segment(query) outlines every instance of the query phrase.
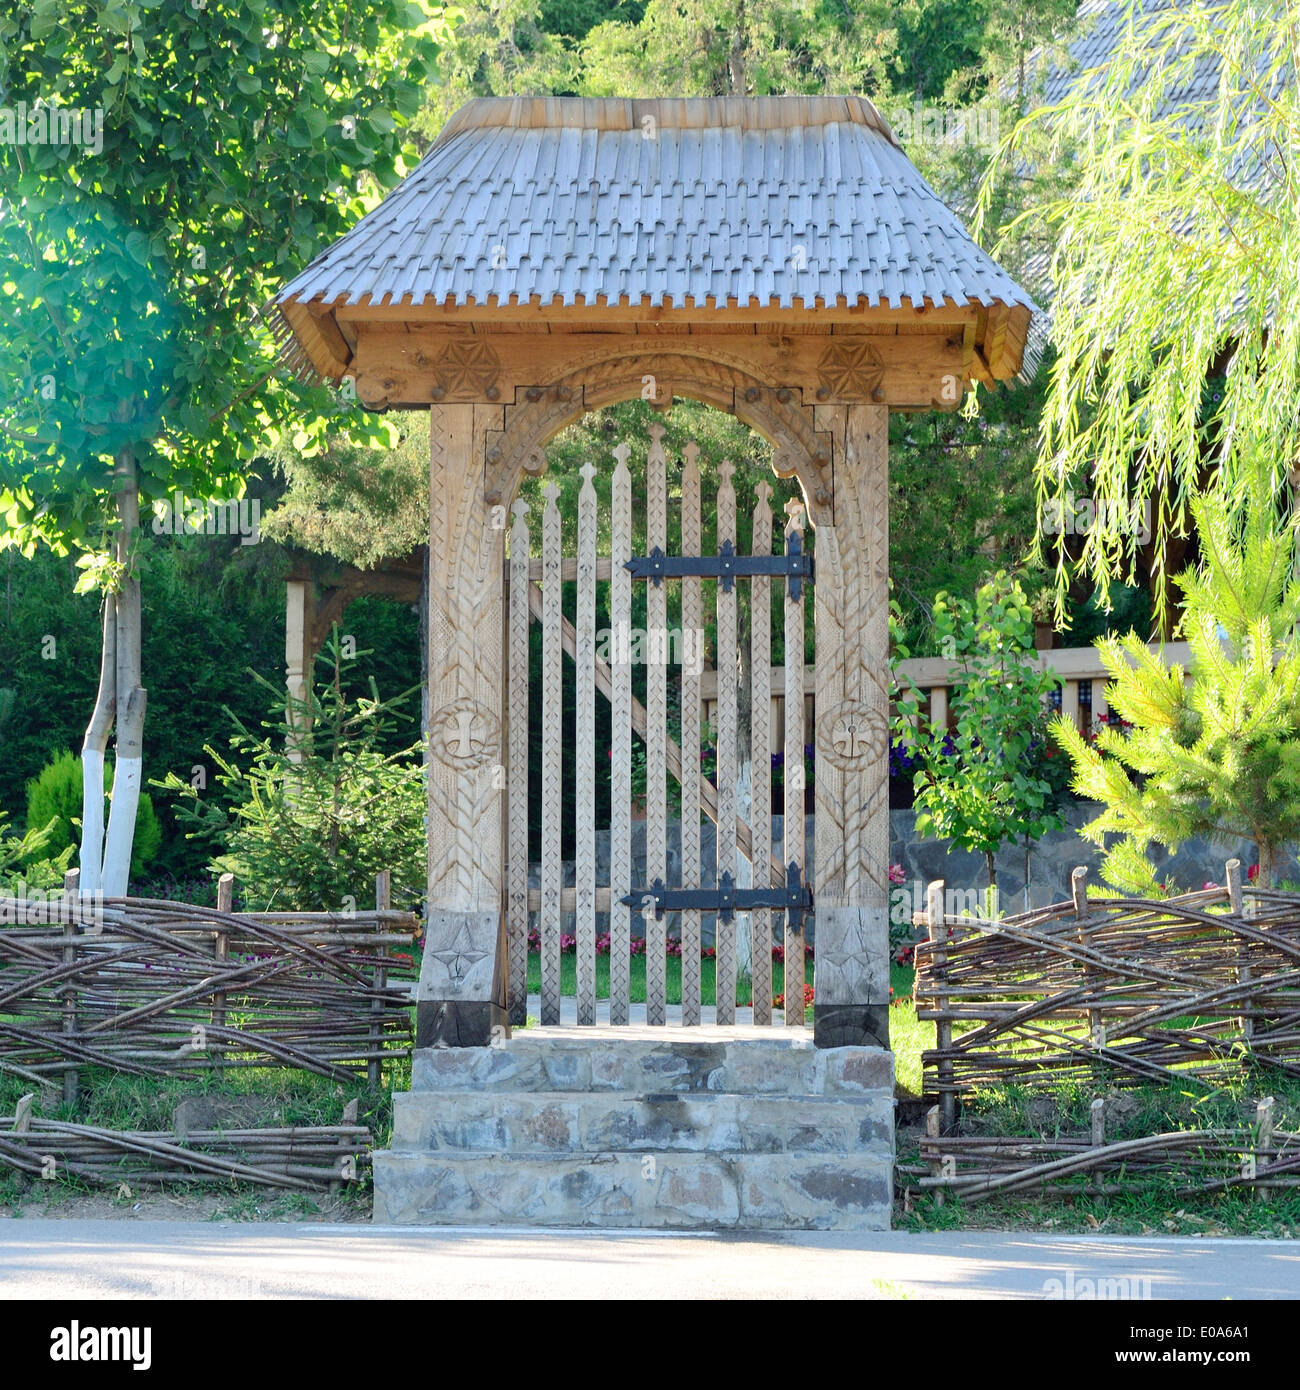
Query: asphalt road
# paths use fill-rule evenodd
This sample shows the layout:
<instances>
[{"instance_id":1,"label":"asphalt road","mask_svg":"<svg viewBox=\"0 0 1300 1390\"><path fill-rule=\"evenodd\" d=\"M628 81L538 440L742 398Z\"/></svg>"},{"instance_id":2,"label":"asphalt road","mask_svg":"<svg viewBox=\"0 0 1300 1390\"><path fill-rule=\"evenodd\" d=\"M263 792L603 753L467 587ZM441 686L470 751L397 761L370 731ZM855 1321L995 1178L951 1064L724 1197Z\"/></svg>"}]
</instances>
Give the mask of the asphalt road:
<instances>
[{"instance_id":1,"label":"asphalt road","mask_svg":"<svg viewBox=\"0 0 1300 1390\"><path fill-rule=\"evenodd\" d=\"M161 1221L0 1219L0 1299L164 1298L223 1299L332 1298L656 1299L711 1298L1018 1298L1132 1296L1160 1299L1294 1299L1300 1297L1300 1241L1033 1235L997 1232L845 1235L749 1235L579 1232L502 1229L415 1229L357 1225L239 1224ZM1097 1279L1128 1282L1097 1287Z\"/></svg>"}]
</instances>

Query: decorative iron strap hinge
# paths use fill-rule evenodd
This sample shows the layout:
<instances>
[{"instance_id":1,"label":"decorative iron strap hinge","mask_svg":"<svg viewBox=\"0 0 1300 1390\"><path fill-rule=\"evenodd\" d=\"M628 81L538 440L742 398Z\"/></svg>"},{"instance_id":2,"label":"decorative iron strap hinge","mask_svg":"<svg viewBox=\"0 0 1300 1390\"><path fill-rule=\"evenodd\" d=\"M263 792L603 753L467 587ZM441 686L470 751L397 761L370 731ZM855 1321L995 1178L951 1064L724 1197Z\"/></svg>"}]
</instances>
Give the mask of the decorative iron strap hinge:
<instances>
[{"instance_id":1,"label":"decorative iron strap hinge","mask_svg":"<svg viewBox=\"0 0 1300 1390\"><path fill-rule=\"evenodd\" d=\"M731 592L735 577L761 575L784 576L787 580L789 596L796 601L802 596L802 581L815 581L813 557L803 551L801 538L798 532L792 531L786 536L786 553L781 556L740 556L729 539L723 542L717 556L670 556L657 546L647 556L633 558L624 564L635 578L649 579L657 587L664 578L693 577L719 578L724 592Z\"/></svg>"},{"instance_id":2,"label":"decorative iron strap hinge","mask_svg":"<svg viewBox=\"0 0 1300 1390\"><path fill-rule=\"evenodd\" d=\"M799 866L792 862L786 868L786 882L783 887L737 888L732 875L724 870L717 887L709 889L667 888L662 879L656 879L649 888L636 888L620 899L621 903L639 911L647 910L652 899L655 916L660 919L666 911L694 910L716 914L724 922L730 922L738 911L745 912L761 908L785 910L787 930L802 931L804 914L813 908L812 886L802 881Z\"/></svg>"}]
</instances>

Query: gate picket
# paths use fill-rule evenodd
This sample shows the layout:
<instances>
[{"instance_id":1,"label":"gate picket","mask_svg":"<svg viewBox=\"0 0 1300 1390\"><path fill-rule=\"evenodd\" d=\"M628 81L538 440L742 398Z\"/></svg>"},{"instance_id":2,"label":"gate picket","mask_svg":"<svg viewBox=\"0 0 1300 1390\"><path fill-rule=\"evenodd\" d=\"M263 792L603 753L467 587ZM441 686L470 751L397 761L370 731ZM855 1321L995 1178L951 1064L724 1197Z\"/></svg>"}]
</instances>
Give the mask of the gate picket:
<instances>
[{"instance_id":1,"label":"gate picket","mask_svg":"<svg viewBox=\"0 0 1300 1390\"><path fill-rule=\"evenodd\" d=\"M701 791L700 747L701 700L699 672L689 660L682 665L681 684L681 885L694 886L700 883L701 855L700 811ZM701 912L690 908L680 914L682 1022L689 1027L701 1022ZM697 443L690 441L683 450L681 522L682 556L701 555L701 492ZM685 577L682 582L682 627L684 640L690 634L690 655L703 662L702 583L698 577Z\"/></svg>"},{"instance_id":2,"label":"gate picket","mask_svg":"<svg viewBox=\"0 0 1300 1390\"><path fill-rule=\"evenodd\" d=\"M528 504L513 504L509 567L506 871L511 1017L517 1022L526 1005L529 911L535 911L541 942L541 1022L548 1027L561 1023L562 935L566 912L575 912L577 1022L592 1027L598 1018L596 913L609 909L609 1022L618 1027L631 1023L631 938L639 914L645 930L646 1023L661 1027L667 1023L667 933L675 916L680 924L682 1023L703 1023L702 923L718 916L717 897L704 883L702 815L715 826L714 884L727 877L738 891L779 889L789 862L803 872L805 860L804 600L792 598L773 546L804 535L803 503L787 502L785 528L774 525L769 483L756 483L749 556L736 558L737 502L732 462L718 465L715 559L704 554L699 446L692 440L682 451L680 544L669 558L666 430L654 423L646 462L645 557L635 558L629 444L613 449L609 559L599 554L600 517L592 463L583 464L577 509L577 556L565 558L557 484L544 484L540 560L532 560ZM739 968L749 964L754 1024L773 1023L773 934L782 909L751 906L728 922L715 920L715 1022L734 1026ZM782 854L772 849L772 664L774 579L783 589L785 657L785 840ZM575 663L574 766L575 886L563 888L564 658ZM750 813L741 819L739 593L741 579L751 582ZM604 694L611 709L609 887L597 884L597 697ZM541 697L541 891L528 891L529 699ZM702 772L705 581L715 589L715 776ZM667 777L676 775L681 789L680 857L663 916L641 896L630 910L622 900L669 875ZM644 738L646 768L644 869L633 873L632 754L636 736ZM785 1022L804 1022L802 932L786 930ZM609 578L610 654L598 657L598 584ZM542 626L541 680L529 691L529 621ZM669 728L670 662L679 665L680 743ZM633 573L646 582L645 630L633 629ZM669 584L680 583L680 636L669 626ZM577 580L576 622L564 618L563 585ZM633 697L633 662L646 664L645 705ZM757 558L771 565L767 573L754 573Z\"/></svg>"},{"instance_id":3,"label":"gate picket","mask_svg":"<svg viewBox=\"0 0 1300 1390\"><path fill-rule=\"evenodd\" d=\"M508 812L507 825L507 893L508 915L509 1003L512 1024L523 1025L526 1020L527 986L529 832L528 819L529 712L529 583L530 537L527 502L516 500L511 509L515 519L510 534L510 549L507 777Z\"/></svg>"},{"instance_id":4,"label":"gate picket","mask_svg":"<svg viewBox=\"0 0 1300 1390\"><path fill-rule=\"evenodd\" d=\"M631 795L632 701L630 662L624 653L612 652L611 657L612 697L612 735L610 865L611 899L610 926L610 1020L613 1025L627 1025L630 1019L630 913L619 901L631 890ZM612 484L610 617L612 631L617 641L630 631L632 579L624 565L632 558L632 513L630 473L626 462L631 449L625 442L612 451L617 461Z\"/></svg>"},{"instance_id":5,"label":"gate picket","mask_svg":"<svg viewBox=\"0 0 1300 1390\"><path fill-rule=\"evenodd\" d=\"M771 886L771 725L770 702L771 672L771 582L766 576L754 576L751 591L751 787L752 877L755 888ZM754 1024L771 1024L772 942L771 909L755 909L751 927L752 954L751 969L751 990ZM756 556L772 555L771 486L762 480L756 486L757 503L754 508L751 553Z\"/></svg>"},{"instance_id":6,"label":"gate picket","mask_svg":"<svg viewBox=\"0 0 1300 1390\"><path fill-rule=\"evenodd\" d=\"M544 736L542 771L542 839L540 927L541 947L541 1022L544 1026L560 1024L561 974L561 900L562 878L561 847L562 773L562 740L559 736L562 725L561 568L562 554L561 517L556 501L558 486L552 481L544 485L543 540L543 719Z\"/></svg>"},{"instance_id":7,"label":"gate picket","mask_svg":"<svg viewBox=\"0 0 1300 1390\"><path fill-rule=\"evenodd\" d=\"M577 1022L580 1026L596 1024L595 937L596 892L595 721L596 589L597 505L592 479L596 470L588 460L580 469L583 482L579 496L578 521L576 700L576 831L575 900Z\"/></svg>"},{"instance_id":8,"label":"gate picket","mask_svg":"<svg viewBox=\"0 0 1300 1390\"><path fill-rule=\"evenodd\" d=\"M737 590L734 582L727 588L721 580L717 583L717 659L718 717L716 735L716 781L718 797L718 815L715 838L717 883L721 883L725 872L735 881L737 869L736 836L737 802ZM720 914L715 921L715 978L716 1022L721 1025L734 1023L736 992L736 921L723 922ZM724 459L718 469L720 484L717 496L717 544L720 552L725 542L736 543L736 500L732 477L735 465Z\"/></svg>"},{"instance_id":9,"label":"gate picket","mask_svg":"<svg viewBox=\"0 0 1300 1390\"><path fill-rule=\"evenodd\" d=\"M667 627L667 592L665 584L649 584L647 604L647 711L646 882L667 881L666 821ZM666 458L662 440L666 429L659 423L650 426L651 443L647 461L647 551L667 550ZM644 912L645 938L647 1025L666 1024L666 994L665 965L666 917Z\"/></svg>"},{"instance_id":10,"label":"gate picket","mask_svg":"<svg viewBox=\"0 0 1300 1390\"><path fill-rule=\"evenodd\" d=\"M805 623L803 598L792 599L787 584L784 616L785 622L784 835L782 859L785 864L795 863L802 873L805 867L804 652ZM804 1019L804 946L802 933L788 930L784 934L784 1018L787 1026L803 1024ZM784 535L797 534L803 540L803 503L793 498L784 506L788 521Z\"/></svg>"}]
</instances>

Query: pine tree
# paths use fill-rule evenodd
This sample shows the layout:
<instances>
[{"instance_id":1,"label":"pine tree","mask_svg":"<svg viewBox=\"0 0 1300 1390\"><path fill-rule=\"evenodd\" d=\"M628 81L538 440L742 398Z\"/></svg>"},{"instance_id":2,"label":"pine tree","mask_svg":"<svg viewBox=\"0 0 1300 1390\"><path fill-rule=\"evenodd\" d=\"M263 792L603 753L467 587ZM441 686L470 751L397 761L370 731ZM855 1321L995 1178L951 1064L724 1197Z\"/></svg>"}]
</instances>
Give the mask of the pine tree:
<instances>
[{"instance_id":1,"label":"pine tree","mask_svg":"<svg viewBox=\"0 0 1300 1390\"><path fill-rule=\"evenodd\" d=\"M1215 494L1191 504L1203 551L1200 566L1177 577L1184 599L1182 630L1192 652L1189 669L1162 663L1136 635L1101 640L1095 645L1112 680L1106 692L1110 706L1132 729L1106 728L1090 746L1071 725L1059 720L1053 731L1073 762L1075 791L1105 804L1105 811L1082 830L1088 839L1102 847L1108 834L1121 837L1108 850L1101 873L1118 890L1154 895L1156 879L1145 850L1153 840L1173 850L1194 834L1225 841L1247 836L1257 845L1260 886L1268 886L1295 860L1286 850L1300 832L1300 591L1294 567L1294 532L1279 529L1263 482L1254 485L1245 520L1233 521L1229 502Z\"/></svg>"}]
</instances>

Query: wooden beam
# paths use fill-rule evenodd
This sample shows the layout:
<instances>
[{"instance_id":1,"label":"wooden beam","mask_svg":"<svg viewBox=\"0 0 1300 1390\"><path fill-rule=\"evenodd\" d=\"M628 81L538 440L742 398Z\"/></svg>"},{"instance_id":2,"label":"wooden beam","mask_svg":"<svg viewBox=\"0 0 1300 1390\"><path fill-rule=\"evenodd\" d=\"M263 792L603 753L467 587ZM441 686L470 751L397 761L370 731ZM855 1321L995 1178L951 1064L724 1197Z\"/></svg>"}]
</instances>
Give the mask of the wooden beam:
<instances>
[{"instance_id":1,"label":"wooden beam","mask_svg":"<svg viewBox=\"0 0 1300 1390\"><path fill-rule=\"evenodd\" d=\"M760 389L793 391L804 406L853 399L904 409L957 409L973 368L966 323L944 321L945 332L896 334L683 333L464 334L407 323L357 323L357 349L350 368L362 401L378 407L403 408L465 400L515 400L520 392L548 387L569 378L589 373L588 392L599 393L601 381L616 389L623 376L637 377L641 366L671 391L678 377L689 379L693 363L732 362L763 384ZM443 368L449 353L458 358L455 368ZM963 384L959 394L950 390L953 377ZM468 352L473 366L462 367Z\"/></svg>"}]
</instances>

